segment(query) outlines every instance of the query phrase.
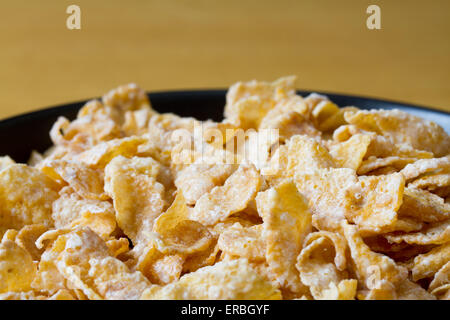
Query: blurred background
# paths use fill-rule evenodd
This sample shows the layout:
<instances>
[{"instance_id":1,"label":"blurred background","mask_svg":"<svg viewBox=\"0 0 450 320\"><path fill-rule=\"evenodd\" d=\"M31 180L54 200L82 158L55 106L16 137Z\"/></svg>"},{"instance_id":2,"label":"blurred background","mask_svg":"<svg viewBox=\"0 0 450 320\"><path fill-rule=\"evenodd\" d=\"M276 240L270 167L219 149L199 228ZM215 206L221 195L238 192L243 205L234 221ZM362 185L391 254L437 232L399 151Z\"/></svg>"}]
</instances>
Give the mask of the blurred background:
<instances>
[{"instance_id":1,"label":"blurred background","mask_svg":"<svg viewBox=\"0 0 450 320\"><path fill-rule=\"evenodd\" d=\"M217 88L226 87L239 80L272 80L284 75L294 74L298 76L298 88L360 95L397 100L450 111L450 0L398 0L372 1L358 0L228 0L224 1L190 0L143 1L135 0L71 0L0 0L0 118L54 105L99 96L118 85L134 81L148 91L199 88ZM74 3L81 8L81 30L67 30L66 25L66 7ZM366 9L372 3L381 7L381 30L368 30L366 26Z\"/></svg>"}]
</instances>

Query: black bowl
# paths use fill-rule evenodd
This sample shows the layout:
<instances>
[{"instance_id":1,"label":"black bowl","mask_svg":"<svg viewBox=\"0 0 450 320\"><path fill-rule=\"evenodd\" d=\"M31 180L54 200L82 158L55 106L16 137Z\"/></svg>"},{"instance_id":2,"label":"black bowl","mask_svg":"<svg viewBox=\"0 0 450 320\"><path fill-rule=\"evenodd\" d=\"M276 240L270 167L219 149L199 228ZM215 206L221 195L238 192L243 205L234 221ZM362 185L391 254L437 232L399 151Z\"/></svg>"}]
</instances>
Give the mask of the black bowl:
<instances>
[{"instance_id":1,"label":"black bowl","mask_svg":"<svg viewBox=\"0 0 450 320\"><path fill-rule=\"evenodd\" d=\"M86 101L82 101L49 108L17 116L0 121L0 155L8 155L18 162L26 162L32 150L43 151L52 145L49 136L49 132L53 124L59 116L64 116L70 119L74 119L78 111ZM202 120L211 119L221 121L225 102L226 90L203 90L201 91L187 91L157 92L148 94L154 109L160 112L172 112L182 116L190 116ZM326 95L334 102L340 106L356 106L362 109L392 109L396 108L436 122L450 134L450 113L434 110L412 105L389 101L353 96L335 94L321 93ZM311 92L299 91L303 97Z\"/></svg>"}]
</instances>

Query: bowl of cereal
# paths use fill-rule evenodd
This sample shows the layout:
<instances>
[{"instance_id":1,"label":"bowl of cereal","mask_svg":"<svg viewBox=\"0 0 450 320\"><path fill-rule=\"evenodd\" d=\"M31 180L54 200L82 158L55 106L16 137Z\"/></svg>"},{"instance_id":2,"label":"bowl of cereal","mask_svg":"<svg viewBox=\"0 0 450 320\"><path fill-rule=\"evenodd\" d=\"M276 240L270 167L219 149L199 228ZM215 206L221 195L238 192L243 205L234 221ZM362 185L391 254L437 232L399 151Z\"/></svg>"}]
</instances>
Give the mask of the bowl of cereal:
<instances>
[{"instance_id":1,"label":"bowl of cereal","mask_svg":"<svg viewBox=\"0 0 450 320\"><path fill-rule=\"evenodd\" d=\"M158 299L189 300L306 299L310 300L423 299L449 299L450 239L450 114L407 104L360 97L295 90L294 77L285 77L272 82L238 82L227 90L182 91L147 93L134 84L123 85L105 94L102 98L42 110L0 121L0 299Z\"/></svg>"}]
</instances>

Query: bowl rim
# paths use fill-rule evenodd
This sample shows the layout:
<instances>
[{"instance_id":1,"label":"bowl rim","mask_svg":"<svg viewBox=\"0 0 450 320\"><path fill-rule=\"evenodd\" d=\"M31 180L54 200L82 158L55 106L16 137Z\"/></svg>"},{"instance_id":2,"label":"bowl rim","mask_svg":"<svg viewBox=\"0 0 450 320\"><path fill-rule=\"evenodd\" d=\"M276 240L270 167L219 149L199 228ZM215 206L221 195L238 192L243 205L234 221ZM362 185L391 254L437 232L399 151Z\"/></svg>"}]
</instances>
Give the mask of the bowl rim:
<instances>
[{"instance_id":1,"label":"bowl rim","mask_svg":"<svg viewBox=\"0 0 450 320\"><path fill-rule=\"evenodd\" d=\"M408 108L450 116L450 111L448 111L432 108L417 104L387 99L375 98L369 96L337 93L328 91L302 90L297 88L296 93L305 96L312 93L316 93L322 95L329 96L331 101L334 101L333 97L357 99L369 101L376 103L395 105ZM81 107L88 101L101 99L101 97L92 98L54 105L36 110L17 114L0 120L0 127L9 127L23 120L28 120L39 117L40 119L45 113L49 116L64 112L67 108L67 111L71 110L75 107ZM228 89L215 88L217 89L188 89L178 90L146 91L148 98L159 96L159 97L170 96L186 97L196 95L205 96L203 97L212 96L216 97L223 94L224 98Z\"/></svg>"}]
</instances>

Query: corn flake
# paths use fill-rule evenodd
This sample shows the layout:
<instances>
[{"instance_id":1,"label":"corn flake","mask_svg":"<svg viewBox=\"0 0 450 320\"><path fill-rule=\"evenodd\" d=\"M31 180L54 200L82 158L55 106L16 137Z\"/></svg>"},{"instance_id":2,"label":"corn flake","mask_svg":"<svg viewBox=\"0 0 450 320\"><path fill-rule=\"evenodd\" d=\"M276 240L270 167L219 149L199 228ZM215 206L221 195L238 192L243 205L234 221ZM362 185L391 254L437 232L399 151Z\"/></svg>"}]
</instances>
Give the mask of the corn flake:
<instances>
[{"instance_id":1,"label":"corn flake","mask_svg":"<svg viewBox=\"0 0 450 320\"><path fill-rule=\"evenodd\" d=\"M264 239L262 239L262 225L257 225L249 227L244 227L237 221L236 223L221 232L218 241L218 247L222 252L233 256L246 258L250 261L265 261L265 257L266 245Z\"/></svg>"},{"instance_id":2,"label":"corn flake","mask_svg":"<svg viewBox=\"0 0 450 320\"><path fill-rule=\"evenodd\" d=\"M450 169L450 156L440 158L424 159L418 160L412 164L408 164L401 172L405 177L406 180L410 180L418 177L423 174L442 170L446 170Z\"/></svg>"},{"instance_id":3,"label":"corn flake","mask_svg":"<svg viewBox=\"0 0 450 320\"><path fill-rule=\"evenodd\" d=\"M414 281L424 278L428 277L432 277L440 268L450 260L450 242L448 242L431 250L430 252L416 256L414 259L412 269L412 277Z\"/></svg>"},{"instance_id":4,"label":"corn flake","mask_svg":"<svg viewBox=\"0 0 450 320\"><path fill-rule=\"evenodd\" d=\"M303 241L307 234L311 232L311 213L309 212L307 203L303 196L299 193L294 183L290 181L286 181L273 188L258 194L257 199L258 210L263 219L263 234L266 244L266 258L270 269L276 276L278 281L282 287L287 288L293 292L300 292L303 288L298 272L295 267L296 260L301 250Z\"/></svg>"},{"instance_id":5,"label":"corn flake","mask_svg":"<svg viewBox=\"0 0 450 320\"><path fill-rule=\"evenodd\" d=\"M397 144L405 143L416 149L429 151L439 157L447 155L450 149L450 138L441 127L431 121L422 119L416 116L395 109L393 110L361 110L355 113L349 112L345 114L345 118L348 123L353 124L361 129L378 133L390 139Z\"/></svg>"},{"instance_id":6,"label":"corn flake","mask_svg":"<svg viewBox=\"0 0 450 320\"><path fill-rule=\"evenodd\" d=\"M446 220L448 221L434 223L427 226L425 229L418 232L402 234L391 235L387 235L386 238L392 243L396 243L405 242L409 244L428 245L433 244L437 245L439 244L443 244L450 241L450 220Z\"/></svg>"},{"instance_id":7,"label":"corn flake","mask_svg":"<svg viewBox=\"0 0 450 320\"><path fill-rule=\"evenodd\" d=\"M163 287L158 286L154 286L143 292L141 299L158 300L164 300L168 299L179 300L209 300L213 299L222 300L242 300L281 299L281 292L268 281L257 274L251 267L247 260L243 259L236 260L219 262L212 266L205 267L200 269L195 272L184 275L177 281Z\"/></svg>"},{"instance_id":8,"label":"corn flake","mask_svg":"<svg viewBox=\"0 0 450 320\"><path fill-rule=\"evenodd\" d=\"M28 225L22 228L17 234L15 238L15 242L21 247L25 249L31 256L34 261L39 261L42 253L44 253L42 249L37 248L36 241L42 234L48 230L47 226L40 224L36 224L32 225Z\"/></svg>"},{"instance_id":9,"label":"corn flake","mask_svg":"<svg viewBox=\"0 0 450 320\"><path fill-rule=\"evenodd\" d=\"M382 233L389 229L397 221L397 212L402 203L404 186L404 178L400 173L390 175L380 176L360 177L358 182L346 190L346 196L347 204L346 217L349 221L358 225L360 231L367 233Z\"/></svg>"},{"instance_id":10,"label":"corn flake","mask_svg":"<svg viewBox=\"0 0 450 320\"><path fill-rule=\"evenodd\" d=\"M57 181L65 182L76 192L81 196L87 199L107 200L108 196L104 192L104 181L103 172L97 169L92 169L73 161L60 160L46 161L44 165L41 165L41 170Z\"/></svg>"},{"instance_id":11,"label":"corn flake","mask_svg":"<svg viewBox=\"0 0 450 320\"><path fill-rule=\"evenodd\" d=\"M51 216L52 210L52 203L58 196L59 185L37 169L21 164L14 164L9 166L0 172L0 236L8 229L19 229L28 224L43 224L49 227L53 226L53 220Z\"/></svg>"},{"instance_id":12,"label":"corn flake","mask_svg":"<svg viewBox=\"0 0 450 320\"><path fill-rule=\"evenodd\" d=\"M370 137L368 135L360 134L356 134L349 139L343 142L333 145L330 150L330 153L336 163L341 167L357 170L360 166L367 151L367 149L371 141Z\"/></svg>"},{"instance_id":13,"label":"corn flake","mask_svg":"<svg viewBox=\"0 0 450 320\"><path fill-rule=\"evenodd\" d=\"M430 284L428 289L432 294L439 295L445 294L450 288L450 261L449 261L436 272L433 279Z\"/></svg>"},{"instance_id":14,"label":"corn flake","mask_svg":"<svg viewBox=\"0 0 450 320\"><path fill-rule=\"evenodd\" d=\"M355 298L357 281L354 279L347 279L349 274L345 271L346 267L346 244L344 239L336 233L321 231L319 232L311 233L306 239L304 243L304 247L297 259L297 269L299 270L302 282L309 287L312 295L315 299L322 300L332 299L349 300ZM315 276L318 274L322 275L319 277Z\"/></svg>"},{"instance_id":15,"label":"corn flake","mask_svg":"<svg viewBox=\"0 0 450 320\"><path fill-rule=\"evenodd\" d=\"M298 189L305 197L308 201L309 207L313 215L313 224L316 229L334 231L339 230L341 221L345 218L347 201L346 198L346 190L357 183L357 178L354 170L346 168L338 168L336 169L321 169L306 173L297 173L294 180Z\"/></svg>"},{"instance_id":16,"label":"corn flake","mask_svg":"<svg viewBox=\"0 0 450 320\"><path fill-rule=\"evenodd\" d=\"M28 291L31 287L31 283L36 273L36 266L33 262L31 255L25 250L10 240L5 240L0 243L0 293L3 293L11 291Z\"/></svg>"},{"instance_id":17,"label":"corn flake","mask_svg":"<svg viewBox=\"0 0 450 320\"><path fill-rule=\"evenodd\" d=\"M384 291L391 291L387 288L393 288L394 285L406 279L408 273L406 269L396 264L393 260L386 256L372 251L370 249L364 242L359 233L356 226L343 223L343 228L345 237L347 240L353 262L355 266L355 272L358 279L364 286L370 290L376 290L375 293L379 290Z\"/></svg>"},{"instance_id":18,"label":"corn flake","mask_svg":"<svg viewBox=\"0 0 450 320\"><path fill-rule=\"evenodd\" d=\"M444 199L427 191L410 187L404 188L403 202L398 212L399 216L412 217L420 221L429 222L436 222L445 220L450 218L450 204L444 202Z\"/></svg>"},{"instance_id":19,"label":"corn flake","mask_svg":"<svg viewBox=\"0 0 450 320\"><path fill-rule=\"evenodd\" d=\"M158 170L158 164L151 158L142 158L134 157L130 159L119 156L112 160L105 169L105 189L109 196L113 199L116 212L116 216L117 224L132 241L135 245L140 237L146 238L145 234L146 230L151 231L155 220L162 212L166 205L164 199L164 186L155 180Z\"/></svg>"},{"instance_id":20,"label":"corn flake","mask_svg":"<svg viewBox=\"0 0 450 320\"><path fill-rule=\"evenodd\" d=\"M254 198L260 187L261 183L261 179L259 174L253 166L249 166L241 165L225 182L223 186L214 187L209 193L203 195L197 202L193 210L189 216L191 220L197 221L206 226L209 226L224 220L229 216L246 208L249 202Z\"/></svg>"}]
</instances>

